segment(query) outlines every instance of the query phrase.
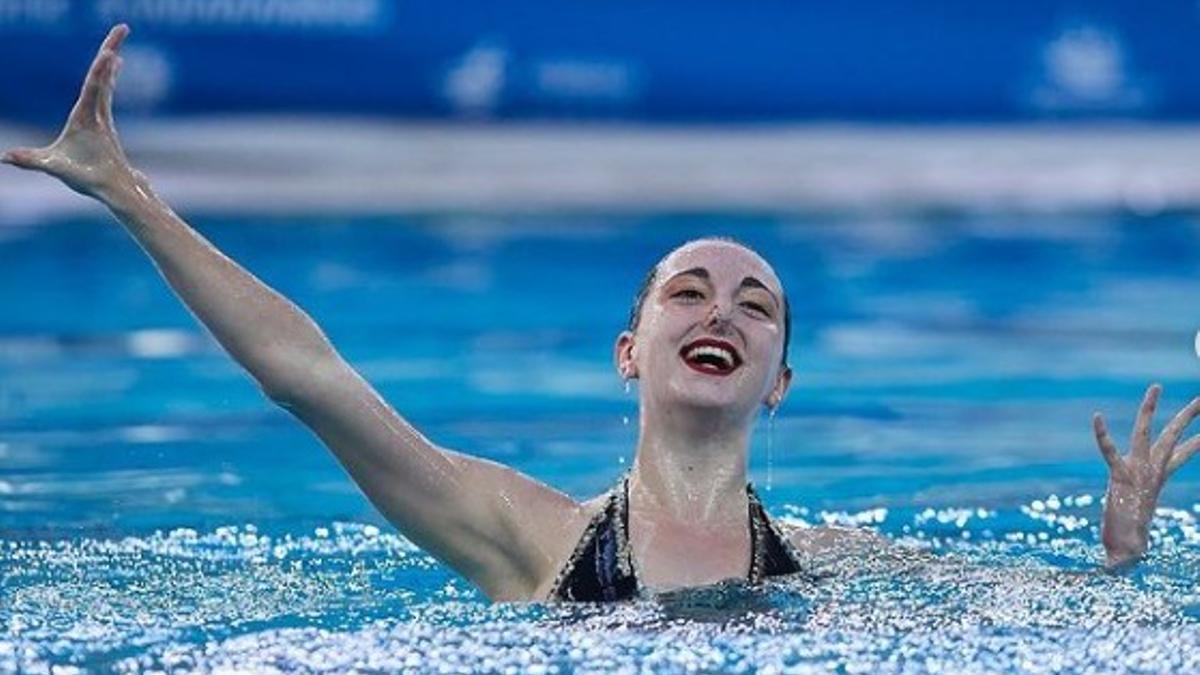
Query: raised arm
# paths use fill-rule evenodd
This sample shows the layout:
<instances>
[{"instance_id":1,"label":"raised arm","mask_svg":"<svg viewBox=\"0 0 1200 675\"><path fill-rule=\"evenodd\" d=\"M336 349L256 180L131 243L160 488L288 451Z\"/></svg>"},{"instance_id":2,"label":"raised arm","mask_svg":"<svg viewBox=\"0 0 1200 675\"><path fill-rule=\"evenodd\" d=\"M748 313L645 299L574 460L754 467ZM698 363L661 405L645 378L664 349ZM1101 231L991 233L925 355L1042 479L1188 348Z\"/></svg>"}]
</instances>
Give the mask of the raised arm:
<instances>
[{"instance_id":1,"label":"raised arm","mask_svg":"<svg viewBox=\"0 0 1200 675\"><path fill-rule=\"evenodd\" d=\"M1148 388L1140 407L1131 438L1129 455L1122 456L1110 436L1103 418L1098 412L1094 415L1093 424L1098 446L1110 470L1102 526L1102 539L1106 552L1106 568L1113 571L1122 571L1135 565L1146 552L1148 545L1148 528L1154 514L1162 488L1170 476L1200 450L1200 434L1180 443L1183 432L1200 412L1200 398L1195 398L1170 421L1155 441L1151 441L1152 418L1162 389L1156 384Z\"/></svg>"},{"instance_id":2,"label":"raised arm","mask_svg":"<svg viewBox=\"0 0 1200 675\"><path fill-rule=\"evenodd\" d=\"M529 598L554 572L552 566L564 556L582 516L580 505L568 497L501 465L438 448L400 417L339 355L309 316L216 249L175 214L153 191L146 177L130 166L115 131L111 108L121 45L130 30L121 24L109 33L91 66L78 99L60 136L48 147L13 149L0 157L6 163L54 176L76 191L103 202L150 257L172 289L234 359L250 373L268 397L297 416L323 440L378 509L408 537L468 577L495 599Z\"/></svg>"}]
</instances>

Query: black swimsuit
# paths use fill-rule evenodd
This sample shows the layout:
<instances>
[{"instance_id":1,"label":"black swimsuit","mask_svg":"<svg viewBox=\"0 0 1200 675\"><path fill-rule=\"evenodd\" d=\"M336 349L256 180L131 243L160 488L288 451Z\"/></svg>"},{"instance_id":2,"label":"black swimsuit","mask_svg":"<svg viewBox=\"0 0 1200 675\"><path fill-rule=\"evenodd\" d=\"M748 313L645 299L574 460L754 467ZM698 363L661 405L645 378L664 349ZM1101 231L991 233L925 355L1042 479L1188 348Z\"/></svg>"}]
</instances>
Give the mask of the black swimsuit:
<instances>
[{"instance_id":1,"label":"black swimsuit","mask_svg":"<svg viewBox=\"0 0 1200 675\"><path fill-rule=\"evenodd\" d=\"M593 518L572 555L560 573L553 587L551 598L556 600L593 602L629 600L641 595L641 587L632 565L632 555L628 542L628 474L618 486L611 490L605 508ZM796 551L770 520L751 485L747 484L752 557L747 579L753 584L761 583L764 578L796 573L802 570Z\"/></svg>"}]
</instances>

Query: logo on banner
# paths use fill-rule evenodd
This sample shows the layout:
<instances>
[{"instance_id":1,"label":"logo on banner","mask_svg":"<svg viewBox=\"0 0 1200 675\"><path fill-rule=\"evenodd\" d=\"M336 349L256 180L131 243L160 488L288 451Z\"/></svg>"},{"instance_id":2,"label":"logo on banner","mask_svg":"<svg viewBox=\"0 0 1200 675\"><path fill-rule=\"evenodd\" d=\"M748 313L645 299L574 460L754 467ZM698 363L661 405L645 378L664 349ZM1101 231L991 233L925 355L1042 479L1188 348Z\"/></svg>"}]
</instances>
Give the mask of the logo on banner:
<instances>
[{"instance_id":1,"label":"logo on banner","mask_svg":"<svg viewBox=\"0 0 1200 675\"><path fill-rule=\"evenodd\" d=\"M506 83L509 58L508 51L497 45L485 42L476 45L450 67L443 82L443 94L454 110L462 115L485 117L495 112L498 107Z\"/></svg>"},{"instance_id":2,"label":"logo on banner","mask_svg":"<svg viewBox=\"0 0 1200 675\"><path fill-rule=\"evenodd\" d=\"M60 24L66 19L70 9L70 0L0 0L0 25L16 25L49 26Z\"/></svg>"}]
</instances>

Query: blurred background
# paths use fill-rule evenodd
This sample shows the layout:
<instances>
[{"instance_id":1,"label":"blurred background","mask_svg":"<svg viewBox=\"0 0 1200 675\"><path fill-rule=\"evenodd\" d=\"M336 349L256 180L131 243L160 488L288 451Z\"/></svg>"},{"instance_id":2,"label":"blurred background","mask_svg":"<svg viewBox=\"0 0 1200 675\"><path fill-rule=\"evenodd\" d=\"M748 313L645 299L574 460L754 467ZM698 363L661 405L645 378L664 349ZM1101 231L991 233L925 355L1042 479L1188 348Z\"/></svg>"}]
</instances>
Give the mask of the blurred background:
<instances>
[{"instance_id":1,"label":"blurred background","mask_svg":"<svg viewBox=\"0 0 1200 675\"><path fill-rule=\"evenodd\" d=\"M188 209L360 212L583 208L654 210L729 208L812 210L924 208L1125 209L1147 212L1194 207L1200 197L1200 141L1191 126L1200 112L1200 11L1191 0L1169 0L1148 6L1114 0L1061 0L969 3L856 1L847 3L624 2L594 3L387 2L383 0L0 0L0 144L45 141L62 120L100 37L118 20L133 25L118 97L119 123L131 152L175 203ZM34 178L6 173L0 184L0 220L82 209L81 202Z\"/></svg>"}]
</instances>

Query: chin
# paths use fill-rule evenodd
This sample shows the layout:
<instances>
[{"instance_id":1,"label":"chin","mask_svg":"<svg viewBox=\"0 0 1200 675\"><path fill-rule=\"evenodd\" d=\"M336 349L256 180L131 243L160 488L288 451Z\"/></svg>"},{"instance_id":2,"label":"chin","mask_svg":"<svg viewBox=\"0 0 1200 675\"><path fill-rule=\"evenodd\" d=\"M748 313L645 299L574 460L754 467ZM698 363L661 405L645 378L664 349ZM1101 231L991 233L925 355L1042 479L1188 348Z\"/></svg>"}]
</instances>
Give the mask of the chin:
<instances>
[{"instance_id":1,"label":"chin","mask_svg":"<svg viewBox=\"0 0 1200 675\"><path fill-rule=\"evenodd\" d=\"M756 408L755 402L732 381L722 381L730 378L722 378L716 381L691 381L695 378L680 378L684 381L673 382L667 402L670 407L686 409L715 416L737 419L743 417L750 411Z\"/></svg>"}]
</instances>

